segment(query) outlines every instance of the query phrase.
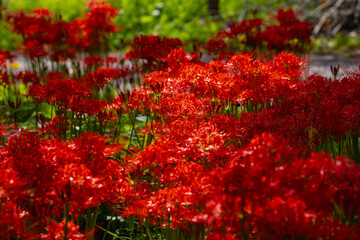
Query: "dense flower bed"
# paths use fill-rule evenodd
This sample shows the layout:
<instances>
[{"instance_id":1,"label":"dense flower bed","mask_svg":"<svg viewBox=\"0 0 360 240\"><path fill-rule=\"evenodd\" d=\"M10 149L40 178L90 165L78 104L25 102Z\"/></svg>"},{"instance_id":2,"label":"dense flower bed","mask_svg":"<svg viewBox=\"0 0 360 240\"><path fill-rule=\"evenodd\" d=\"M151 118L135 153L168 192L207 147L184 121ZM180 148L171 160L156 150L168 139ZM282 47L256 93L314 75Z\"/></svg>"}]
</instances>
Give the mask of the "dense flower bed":
<instances>
[{"instance_id":1,"label":"dense flower bed","mask_svg":"<svg viewBox=\"0 0 360 240\"><path fill-rule=\"evenodd\" d=\"M306 23L297 21L292 10L280 10L277 16L280 26L272 25L256 34L252 31L263 23L259 20L243 22L220 34L205 46L190 54L181 48L184 44L178 39L143 36L135 38L128 53L123 58L107 55L106 44L109 34L117 29L111 22L117 11L105 2L91 1L86 19L79 19L71 23L62 22L44 9L38 9L30 14L18 13L7 16L14 30L24 35L24 50L29 59L30 70L18 71L11 69L13 56L4 50L0 55L0 96L1 104L0 141L0 228L3 239L21 238L26 239L359 239L360 167L359 135L360 131L360 72L354 71L341 78L337 76L338 68L332 68L334 77L330 79L317 75L306 76L306 61L281 49L289 47L299 51L299 43L308 41ZM229 53L228 43L221 36L228 38L239 34L256 39L263 38L262 46L276 49L280 53L261 58L257 53ZM273 45L271 36L286 32L291 33L298 27L304 30L284 39L281 47Z\"/></svg>"}]
</instances>

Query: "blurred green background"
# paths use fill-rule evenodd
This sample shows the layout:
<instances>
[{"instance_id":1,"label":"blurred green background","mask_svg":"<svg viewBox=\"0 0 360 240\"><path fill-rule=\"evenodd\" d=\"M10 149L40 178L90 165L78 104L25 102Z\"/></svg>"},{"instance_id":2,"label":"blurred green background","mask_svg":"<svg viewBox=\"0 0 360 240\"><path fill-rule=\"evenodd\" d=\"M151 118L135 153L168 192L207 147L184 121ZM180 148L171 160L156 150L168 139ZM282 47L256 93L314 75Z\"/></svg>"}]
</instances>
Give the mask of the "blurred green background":
<instances>
[{"instance_id":1,"label":"blurred green background","mask_svg":"<svg viewBox=\"0 0 360 240\"><path fill-rule=\"evenodd\" d=\"M226 24L239 21L245 18L264 17L269 16L268 12L275 14L278 8L291 6L287 0L219 0L219 13L217 17L212 17L208 12L208 0L194 0L190 1L186 0L106 0L115 7L119 8L119 14L115 21L117 26L123 28L120 32L116 34L112 40L112 46L116 49L121 49L127 41L131 41L136 35L142 34L147 35L151 34L170 37L176 37L187 43L200 41L201 42L206 41L216 34L219 29L226 27ZM43 7L47 8L54 13L60 13L65 21L69 21L83 16L86 11L86 4L87 0L0 0L2 7L2 13L3 19L8 11L16 11L22 9L26 12L32 11L37 7ZM6 23L1 20L0 27L0 48L14 50L19 43L20 39L6 29Z\"/></svg>"},{"instance_id":2,"label":"blurred green background","mask_svg":"<svg viewBox=\"0 0 360 240\"><path fill-rule=\"evenodd\" d=\"M142 34L147 35L151 34L179 38L186 43L188 47L199 42L203 43L215 35L218 30L223 29L233 22L239 22L244 19L261 17L269 22L276 13L277 9L291 7L301 12L300 19L309 21L315 25L320 23L322 29L313 38L313 49L321 51L337 51L343 54L347 51L351 53L360 48L360 15L354 9L357 1L345 0L338 7L335 0L313 0L309 1L287 0L219 0L219 10L215 17L210 15L208 7L210 0L106 0L119 9L119 14L115 21L116 25L123 29L115 34L111 41L112 50L122 49L130 43L134 36ZM61 14L64 20L69 21L83 16L86 11L86 0L0 0L2 20L8 11L16 11L22 9L28 12L33 11L35 7L47 7L51 12ZM22 39L8 31L5 21L0 21L0 49L16 50ZM349 24L353 26L343 31L341 27L335 33L331 31L340 25L346 28ZM326 28L329 22L333 24ZM323 17L328 14L328 19Z\"/></svg>"}]
</instances>

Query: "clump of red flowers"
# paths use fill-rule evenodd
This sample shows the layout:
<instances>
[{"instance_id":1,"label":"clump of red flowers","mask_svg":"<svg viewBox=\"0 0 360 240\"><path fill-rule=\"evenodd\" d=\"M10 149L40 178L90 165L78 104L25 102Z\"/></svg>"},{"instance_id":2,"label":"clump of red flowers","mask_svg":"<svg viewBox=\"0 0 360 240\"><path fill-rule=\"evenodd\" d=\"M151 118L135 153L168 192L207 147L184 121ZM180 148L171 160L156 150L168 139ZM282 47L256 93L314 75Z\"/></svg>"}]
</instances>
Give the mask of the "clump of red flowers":
<instances>
[{"instance_id":1,"label":"clump of red flowers","mask_svg":"<svg viewBox=\"0 0 360 240\"><path fill-rule=\"evenodd\" d=\"M22 35L24 41L23 48L28 54L30 59L35 60L42 57L50 57L53 62L64 61L68 58L74 58L75 54L83 51L100 52L109 49L107 41L109 37L108 35L119 30L112 22L113 18L117 16L118 10L105 1L99 0L94 0L88 2L88 11L84 18L76 19L71 22L62 21L61 16L50 13L48 9L44 8L37 8L31 13L25 13L22 11L8 14L6 20L12 25L12 31Z\"/></svg>"},{"instance_id":2,"label":"clump of red flowers","mask_svg":"<svg viewBox=\"0 0 360 240\"><path fill-rule=\"evenodd\" d=\"M277 24L266 25L262 19L245 19L238 23L232 24L228 29L220 31L217 34L214 38L210 40L204 48L211 54L215 54L220 60L229 58L227 57L229 50L253 51L251 50L263 51L265 50L279 52L283 51L302 52L306 51L307 47L310 42L311 30L312 28L310 24L304 21L299 21L296 13L291 9L285 10L279 9L274 19L279 23Z\"/></svg>"},{"instance_id":3,"label":"clump of red flowers","mask_svg":"<svg viewBox=\"0 0 360 240\"><path fill-rule=\"evenodd\" d=\"M136 36L125 58L105 55L109 35L118 29L112 22L118 11L105 1L89 1L86 17L69 23L62 21L45 9L37 9L31 14L20 12L8 16L15 32L24 34L24 47L31 61L31 70L13 72L9 66L12 56L7 52L0 52L0 90L5 93L1 104L3 108L0 126L0 231L4 239L103 239L110 238L155 239L160 238L207 239L360 239L359 220L360 153L359 148L360 120L360 75L356 70L340 78L334 73L333 80L317 75L305 76L307 61L283 50L301 51L309 39L309 24L299 21L293 10L279 10L275 18L279 24L265 26L261 19L246 20L221 32L204 47L217 61L202 62L200 50L190 54L182 49L183 43L178 39L155 36ZM233 54L233 50L239 51L243 46L275 49L280 52L267 57L257 55L257 51ZM46 65L47 58L54 61L51 67ZM81 59L78 53L85 53ZM135 90L134 79L138 84Z\"/></svg>"}]
</instances>

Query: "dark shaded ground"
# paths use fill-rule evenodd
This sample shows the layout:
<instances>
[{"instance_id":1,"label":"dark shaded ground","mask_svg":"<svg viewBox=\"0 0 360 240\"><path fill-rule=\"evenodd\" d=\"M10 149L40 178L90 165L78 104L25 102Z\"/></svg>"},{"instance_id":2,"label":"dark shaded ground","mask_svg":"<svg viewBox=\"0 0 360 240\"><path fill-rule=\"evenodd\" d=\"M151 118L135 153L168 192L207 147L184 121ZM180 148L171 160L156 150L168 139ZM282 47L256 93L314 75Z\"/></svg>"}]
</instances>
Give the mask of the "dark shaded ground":
<instances>
[{"instance_id":1,"label":"dark shaded ground","mask_svg":"<svg viewBox=\"0 0 360 240\"><path fill-rule=\"evenodd\" d=\"M335 66L340 65L340 67L339 76L343 76L347 72L352 71L353 73L356 69L356 71L360 72L359 68L360 64L360 56L345 56L328 54L320 53L312 53L309 57L309 63L310 68L308 73L309 75L315 73L328 77L329 77L333 76L330 70L330 66Z\"/></svg>"}]
</instances>

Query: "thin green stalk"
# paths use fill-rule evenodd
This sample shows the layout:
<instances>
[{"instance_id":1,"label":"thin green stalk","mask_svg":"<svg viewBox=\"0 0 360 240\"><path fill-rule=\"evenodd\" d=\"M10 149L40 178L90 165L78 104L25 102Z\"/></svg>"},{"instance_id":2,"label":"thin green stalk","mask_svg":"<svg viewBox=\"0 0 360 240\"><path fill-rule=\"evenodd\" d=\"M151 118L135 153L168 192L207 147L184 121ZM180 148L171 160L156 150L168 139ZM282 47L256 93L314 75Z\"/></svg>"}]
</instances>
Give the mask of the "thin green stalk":
<instances>
[{"instance_id":1,"label":"thin green stalk","mask_svg":"<svg viewBox=\"0 0 360 240\"><path fill-rule=\"evenodd\" d=\"M65 223L64 236L64 240L68 239L67 238L67 234L68 230L67 229L69 217L68 201L67 203L66 201L64 208L64 213Z\"/></svg>"},{"instance_id":2,"label":"thin green stalk","mask_svg":"<svg viewBox=\"0 0 360 240\"><path fill-rule=\"evenodd\" d=\"M91 116L86 116L88 117L87 120L87 131L91 130L90 129L90 120Z\"/></svg>"},{"instance_id":3,"label":"thin green stalk","mask_svg":"<svg viewBox=\"0 0 360 240\"><path fill-rule=\"evenodd\" d=\"M0 217L1 215L3 203L5 203L5 199L2 198L0 204Z\"/></svg>"},{"instance_id":4,"label":"thin green stalk","mask_svg":"<svg viewBox=\"0 0 360 240\"><path fill-rule=\"evenodd\" d=\"M76 135L76 132L75 134L74 133L75 130L75 126L74 121L75 123L74 118L74 112L72 112L71 115L71 119L70 132L71 140L73 135L74 134L75 135Z\"/></svg>"},{"instance_id":5,"label":"thin green stalk","mask_svg":"<svg viewBox=\"0 0 360 240\"><path fill-rule=\"evenodd\" d=\"M314 122L317 108L319 98L316 98L316 101L313 114L312 119L312 124Z\"/></svg>"},{"instance_id":6,"label":"thin green stalk","mask_svg":"<svg viewBox=\"0 0 360 240\"><path fill-rule=\"evenodd\" d=\"M136 119L136 118L135 116L133 120L132 117L130 113L130 111L128 107L129 106L126 106L128 111L129 119L132 125L132 129L130 137L130 141L129 145L130 147L130 142L131 144L133 134L135 133L136 138L138 142L141 147L142 149L143 147L143 145L141 146L141 142L135 129Z\"/></svg>"},{"instance_id":7,"label":"thin green stalk","mask_svg":"<svg viewBox=\"0 0 360 240\"><path fill-rule=\"evenodd\" d=\"M117 131L118 135L119 136L116 136L119 140L121 136L121 123L122 113L118 115L118 127L117 125L118 133Z\"/></svg>"},{"instance_id":8,"label":"thin green stalk","mask_svg":"<svg viewBox=\"0 0 360 240\"><path fill-rule=\"evenodd\" d=\"M349 133L346 137L346 139L342 141L342 145L341 150L339 154L339 156L343 155L345 153L343 153L345 146L346 148L346 143L349 141L350 135Z\"/></svg>"},{"instance_id":9,"label":"thin green stalk","mask_svg":"<svg viewBox=\"0 0 360 240\"><path fill-rule=\"evenodd\" d=\"M333 155L333 158L337 157L336 156L333 146L332 140L330 139L329 138L331 150Z\"/></svg>"},{"instance_id":10,"label":"thin green stalk","mask_svg":"<svg viewBox=\"0 0 360 240\"><path fill-rule=\"evenodd\" d=\"M88 228L89 229L90 222L91 220L90 221L91 217L91 209L87 209L86 219L85 228L86 232Z\"/></svg>"},{"instance_id":11,"label":"thin green stalk","mask_svg":"<svg viewBox=\"0 0 360 240\"><path fill-rule=\"evenodd\" d=\"M51 104L50 107L51 105L50 116L52 120L53 117L53 106L55 105Z\"/></svg>"},{"instance_id":12,"label":"thin green stalk","mask_svg":"<svg viewBox=\"0 0 360 240\"><path fill-rule=\"evenodd\" d=\"M114 211L112 211L110 219L107 225L106 230L104 230L102 227L101 229L105 231L105 234L103 235L102 240L105 240L105 238L107 234L111 224L113 220L114 215Z\"/></svg>"},{"instance_id":13,"label":"thin green stalk","mask_svg":"<svg viewBox=\"0 0 360 240\"><path fill-rule=\"evenodd\" d=\"M145 140L146 136L143 136L143 143L142 145L144 148L145 144ZM146 116L146 121L145 126L146 126L148 122L149 116Z\"/></svg>"},{"instance_id":14,"label":"thin green stalk","mask_svg":"<svg viewBox=\"0 0 360 240\"><path fill-rule=\"evenodd\" d=\"M94 232L93 231L95 227L98 215L100 211L98 210L100 210L99 206L97 206L91 217L89 228L90 229L87 229L86 233L90 232ZM94 239L94 234L92 233L89 237L88 239L90 240Z\"/></svg>"},{"instance_id":15,"label":"thin green stalk","mask_svg":"<svg viewBox=\"0 0 360 240\"><path fill-rule=\"evenodd\" d=\"M157 221L156 223L155 230L155 234L157 237L158 238L161 240L162 240L162 234L159 234L159 227Z\"/></svg>"},{"instance_id":16,"label":"thin green stalk","mask_svg":"<svg viewBox=\"0 0 360 240\"><path fill-rule=\"evenodd\" d=\"M35 108L36 116L38 116L39 110L39 106L38 102L35 102ZM39 119L35 118L36 130L38 129L38 120Z\"/></svg>"},{"instance_id":17,"label":"thin green stalk","mask_svg":"<svg viewBox=\"0 0 360 240\"><path fill-rule=\"evenodd\" d=\"M243 202L241 206L242 210L241 226L242 230L241 228L242 236L241 235L242 239L247 240L248 238L247 234L245 230L245 223L246 217L244 213L245 212L244 209L244 204Z\"/></svg>"},{"instance_id":18,"label":"thin green stalk","mask_svg":"<svg viewBox=\"0 0 360 240\"><path fill-rule=\"evenodd\" d=\"M63 137L61 136L62 134L62 126L61 121L62 123L61 119L62 121L62 110L58 110L57 113L59 121L58 126L59 131L60 129L59 138Z\"/></svg>"},{"instance_id":19,"label":"thin green stalk","mask_svg":"<svg viewBox=\"0 0 360 240\"><path fill-rule=\"evenodd\" d=\"M342 140L341 142L342 138L342 137L339 138L338 151L338 156L342 155L341 154L341 152Z\"/></svg>"},{"instance_id":20,"label":"thin green stalk","mask_svg":"<svg viewBox=\"0 0 360 240\"><path fill-rule=\"evenodd\" d=\"M154 240L153 239L149 225L149 222L147 221L145 221L145 228L147 235L148 236L150 240Z\"/></svg>"},{"instance_id":21,"label":"thin green stalk","mask_svg":"<svg viewBox=\"0 0 360 240\"><path fill-rule=\"evenodd\" d=\"M93 131L93 133L95 133L97 128L96 125L96 119L94 115L93 119L94 117Z\"/></svg>"},{"instance_id":22,"label":"thin green stalk","mask_svg":"<svg viewBox=\"0 0 360 240\"><path fill-rule=\"evenodd\" d=\"M81 132L82 120L82 116L80 116L79 123L78 137L79 135L80 137Z\"/></svg>"},{"instance_id":23,"label":"thin green stalk","mask_svg":"<svg viewBox=\"0 0 360 240\"><path fill-rule=\"evenodd\" d=\"M133 239L134 235L135 221L135 217L134 215L130 217L129 220L130 221L129 224L130 237Z\"/></svg>"},{"instance_id":24,"label":"thin green stalk","mask_svg":"<svg viewBox=\"0 0 360 240\"><path fill-rule=\"evenodd\" d=\"M358 135L354 135L352 138L352 143L353 147L352 145L353 155L353 160L355 160L355 162L359 164L360 162L360 157L359 144Z\"/></svg>"},{"instance_id":25,"label":"thin green stalk","mask_svg":"<svg viewBox=\"0 0 360 240\"><path fill-rule=\"evenodd\" d=\"M105 232L107 233L105 234L108 234L112 236L117 239L124 240L126 240L126 238L124 238L111 232L106 229L105 229L98 225L94 225Z\"/></svg>"}]
</instances>

